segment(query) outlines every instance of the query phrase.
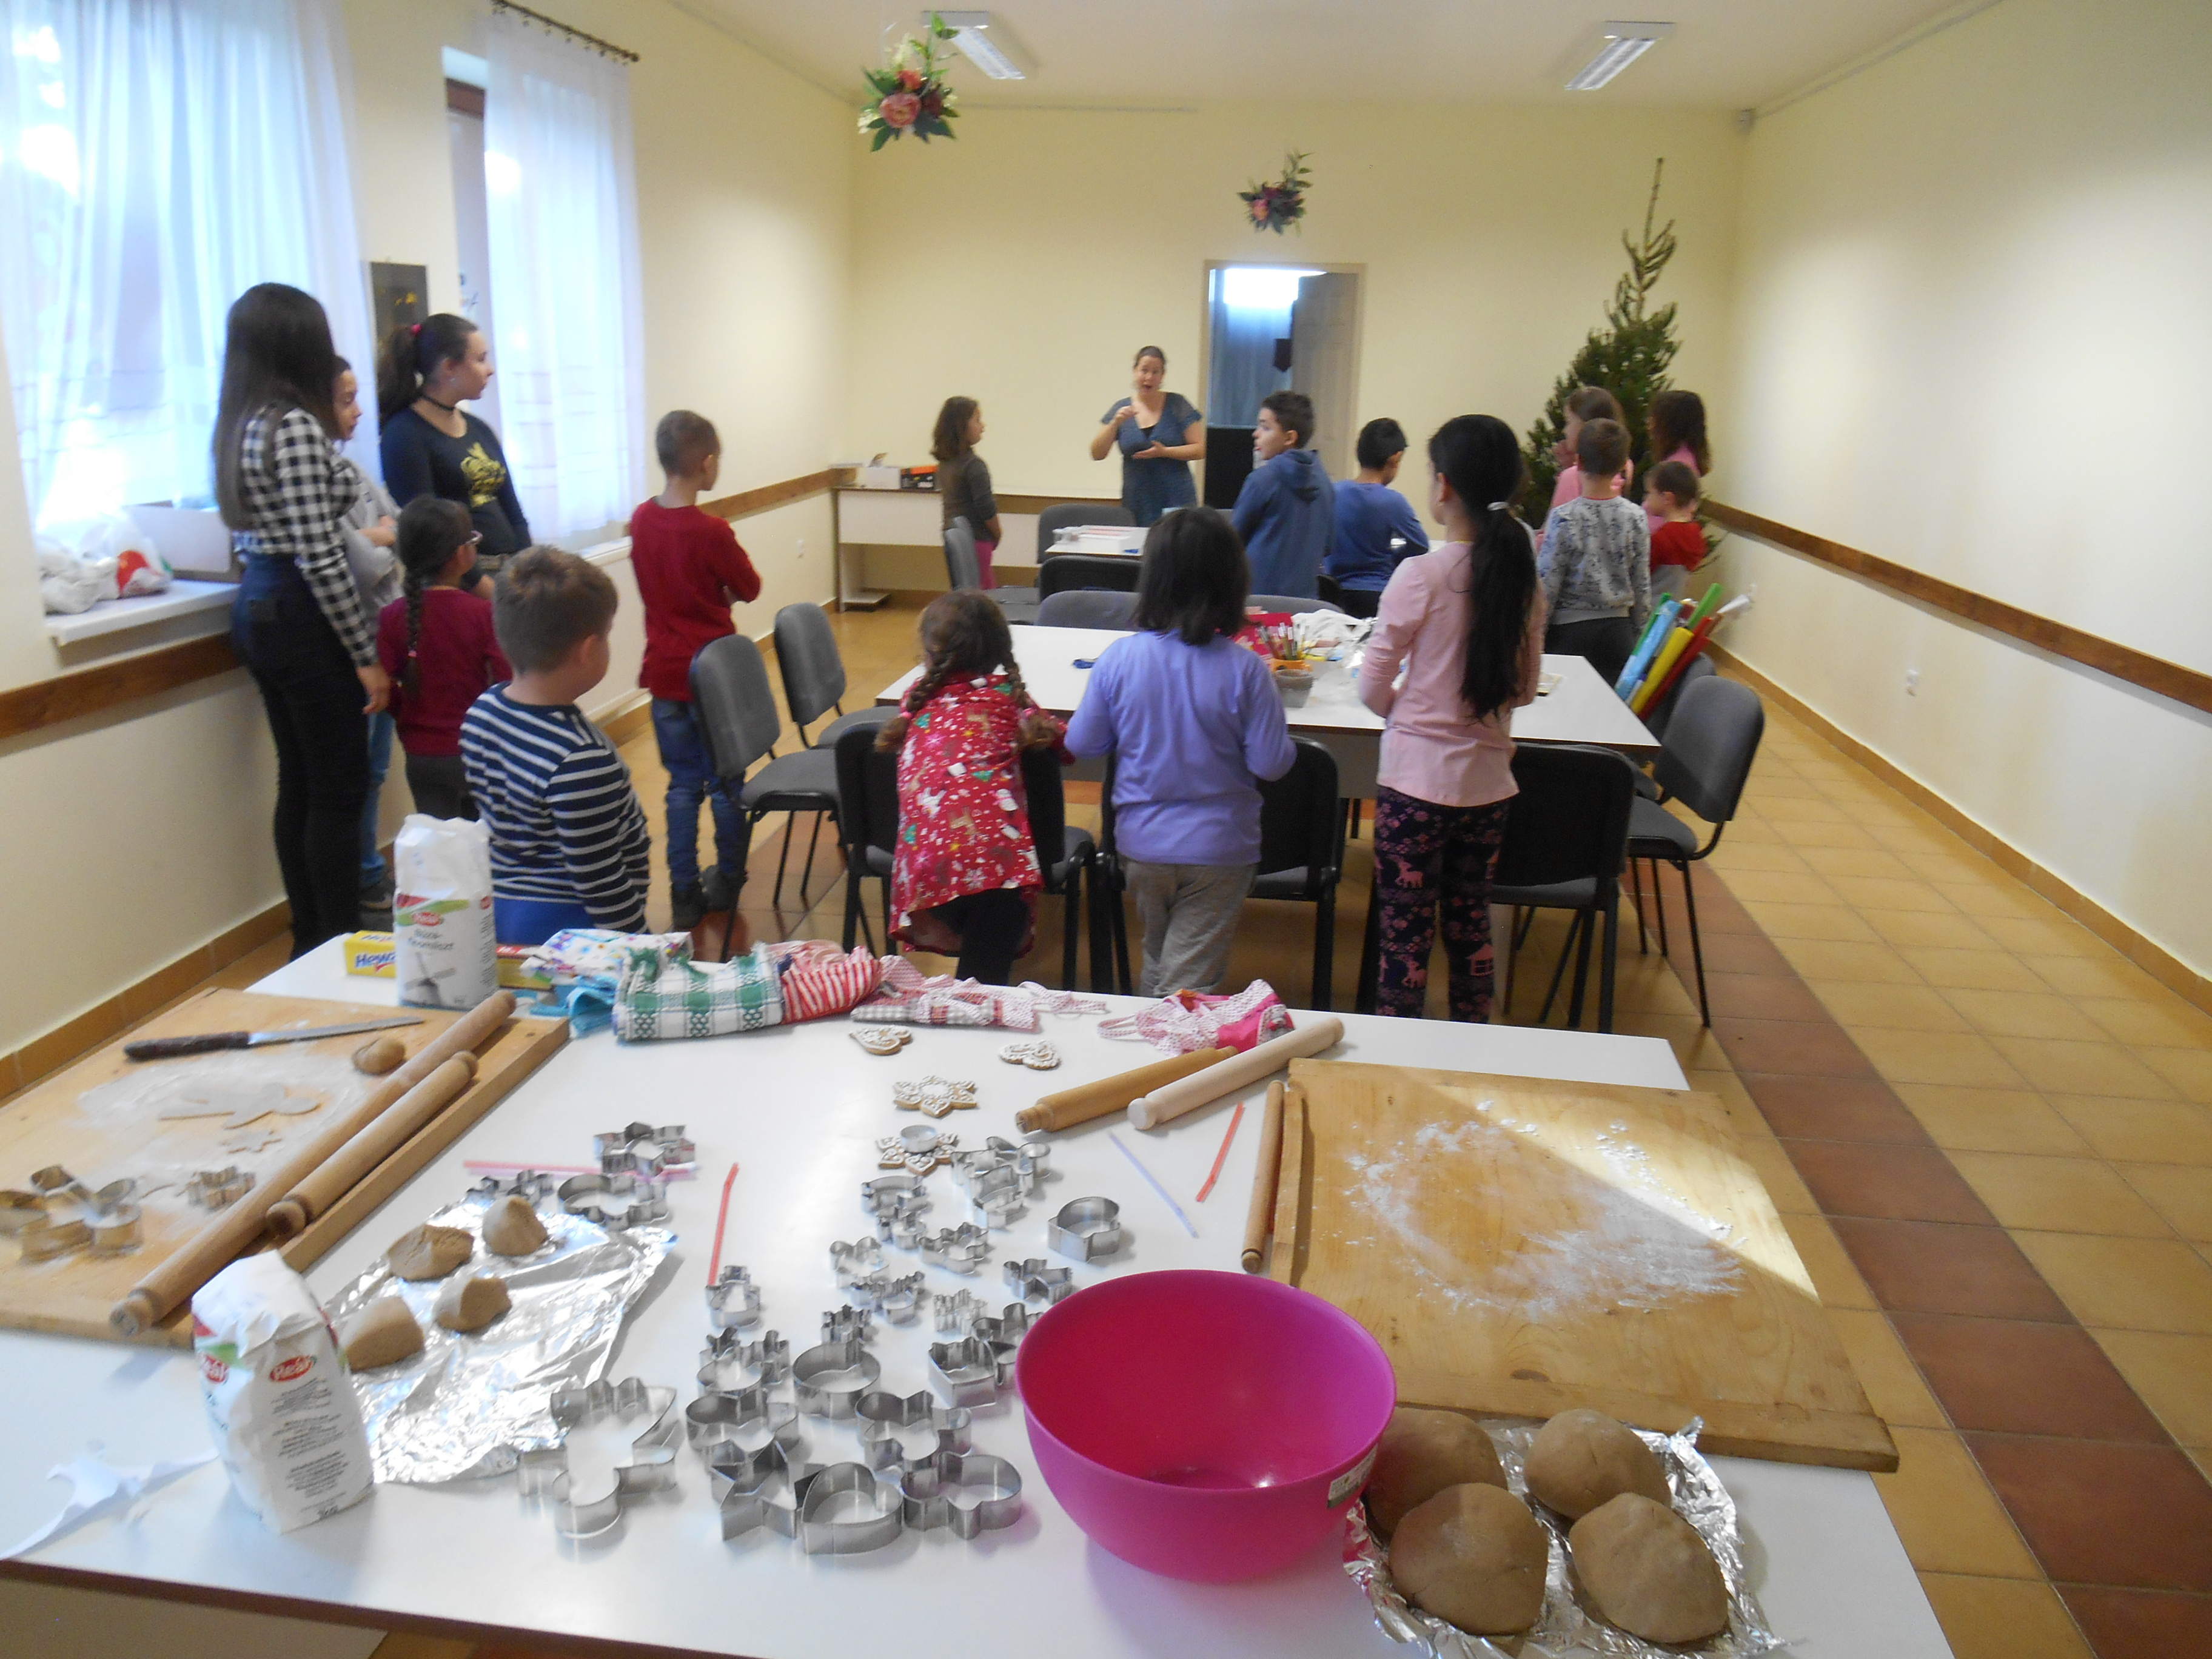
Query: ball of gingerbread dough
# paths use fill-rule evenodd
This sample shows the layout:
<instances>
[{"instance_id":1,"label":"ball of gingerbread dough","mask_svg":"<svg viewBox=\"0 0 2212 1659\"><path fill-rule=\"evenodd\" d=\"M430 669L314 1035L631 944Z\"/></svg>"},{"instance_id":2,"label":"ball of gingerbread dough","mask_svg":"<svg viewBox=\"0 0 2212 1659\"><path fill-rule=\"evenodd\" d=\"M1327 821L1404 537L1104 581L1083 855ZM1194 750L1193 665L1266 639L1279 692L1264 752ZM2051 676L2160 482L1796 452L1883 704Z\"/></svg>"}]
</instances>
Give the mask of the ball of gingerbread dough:
<instances>
[{"instance_id":1,"label":"ball of gingerbread dough","mask_svg":"<svg viewBox=\"0 0 2212 1659\"><path fill-rule=\"evenodd\" d=\"M454 1332L469 1333L480 1329L507 1311L511 1304L508 1291L503 1279L491 1275L472 1275L454 1279L442 1289L434 1307L434 1316L440 1326Z\"/></svg>"},{"instance_id":2,"label":"ball of gingerbread dough","mask_svg":"<svg viewBox=\"0 0 2212 1659\"><path fill-rule=\"evenodd\" d=\"M396 1069L406 1058L405 1044L398 1037L387 1033L370 1039L362 1044L354 1051L352 1060L356 1069L368 1075L382 1076Z\"/></svg>"},{"instance_id":3,"label":"ball of gingerbread dough","mask_svg":"<svg viewBox=\"0 0 2212 1659\"><path fill-rule=\"evenodd\" d=\"M399 1278L410 1280L428 1280L444 1277L469 1260L474 1252L474 1238L465 1230L426 1225L409 1230L389 1247L386 1256L393 1273Z\"/></svg>"},{"instance_id":4,"label":"ball of gingerbread dough","mask_svg":"<svg viewBox=\"0 0 2212 1659\"><path fill-rule=\"evenodd\" d=\"M481 1233L487 1248L496 1254L511 1257L532 1255L546 1243L548 1232L531 1201L519 1194L511 1194L495 1202L486 1214Z\"/></svg>"},{"instance_id":5,"label":"ball of gingerbread dough","mask_svg":"<svg viewBox=\"0 0 2212 1659\"><path fill-rule=\"evenodd\" d=\"M1522 1501L1499 1486L1462 1484L1446 1488L1405 1514L1392 1538L1388 1559L1393 1580L1412 1603L1471 1634L1503 1634L1526 1630L1540 1613L1546 1591L1549 1537Z\"/></svg>"},{"instance_id":6,"label":"ball of gingerbread dough","mask_svg":"<svg viewBox=\"0 0 2212 1659\"><path fill-rule=\"evenodd\" d=\"M1449 1486L1471 1483L1505 1488L1507 1482L1492 1442L1480 1425L1454 1412L1401 1407L1395 1411L1379 1443L1365 1493L1370 1518L1379 1533L1390 1534L1407 1512Z\"/></svg>"},{"instance_id":7,"label":"ball of gingerbread dough","mask_svg":"<svg viewBox=\"0 0 2212 1659\"><path fill-rule=\"evenodd\" d=\"M359 1370L390 1364L420 1352L424 1346L424 1334L407 1304L397 1295L386 1295L374 1301L347 1326L342 1350L349 1367Z\"/></svg>"},{"instance_id":8,"label":"ball of gingerbread dough","mask_svg":"<svg viewBox=\"0 0 2212 1659\"><path fill-rule=\"evenodd\" d=\"M1633 1431L1613 1418L1593 1409L1576 1408L1553 1416L1538 1432L1524 1462L1528 1490L1536 1499L1571 1520L1583 1516L1622 1492L1635 1492L1665 1506L1672 1498L1658 1458Z\"/></svg>"},{"instance_id":9,"label":"ball of gingerbread dough","mask_svg":"<svg viewBox=\"0 0 2212 1659\"><path fill-rule=\"evenodd\" d=\"M1727 1589L1717 1561L1695 1528L1672 1509L1638 1493L1622 1493L1582 1517L1569 1531L1571 1553L1577 1572L1603 1616L1623 1630L1648 1641L1668 1644L1699 1641L1726 1629L1729 1615Z\"/></svg>"}]
</instances>

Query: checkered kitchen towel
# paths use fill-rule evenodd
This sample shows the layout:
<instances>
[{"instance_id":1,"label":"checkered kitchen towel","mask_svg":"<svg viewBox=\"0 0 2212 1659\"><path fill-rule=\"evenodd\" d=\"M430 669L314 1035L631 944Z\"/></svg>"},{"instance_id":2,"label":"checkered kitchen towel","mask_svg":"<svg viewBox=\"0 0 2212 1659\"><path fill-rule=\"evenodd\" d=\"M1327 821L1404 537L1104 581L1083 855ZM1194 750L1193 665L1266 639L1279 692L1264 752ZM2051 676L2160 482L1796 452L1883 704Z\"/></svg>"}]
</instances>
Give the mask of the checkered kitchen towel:
<instances>
[{"instance_id":1,"label":"checkered kitchen towel","mask_svg":"<svg viewBox=\"0 0 2212 1659\"><path fill-rule=\"evenodd\" d=\"M617 991L613 1018L619 1038L629 1042L709 1036L759 1030L783 1023L784 1008L775 963L764 946L732 962L700 965L692 962L688 939L641 946L630 951Z\"/></svg>"}]
</instances>

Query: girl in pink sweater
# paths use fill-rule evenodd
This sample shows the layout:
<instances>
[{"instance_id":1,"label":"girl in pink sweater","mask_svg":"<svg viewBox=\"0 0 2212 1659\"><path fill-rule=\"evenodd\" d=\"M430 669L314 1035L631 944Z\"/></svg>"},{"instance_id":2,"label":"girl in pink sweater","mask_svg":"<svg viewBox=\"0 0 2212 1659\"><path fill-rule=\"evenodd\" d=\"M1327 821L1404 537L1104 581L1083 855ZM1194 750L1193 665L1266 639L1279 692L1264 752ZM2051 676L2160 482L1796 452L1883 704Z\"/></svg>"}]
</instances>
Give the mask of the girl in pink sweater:
<instances>
[{"instance_id":1,"label":"girl in pink sweater","mask_svg":"<svg viewBox=\"0 0 2212 1659\"><path fill-rule=\"evenodd\" d=\"M1381 743L1374 839L1380 948L1376 1012L1418 1018L1425 1006L1428 963L1440 908L1449 969L1449 1017L1477 1024L1488 1020L1494 983L1488 893L1512 795L1510 711L1534 700L1541 665L1545 611L1528 530L1509 510L1524 473L1514 432L1492 416L1464 416L1448 422L1430 439L1431 514L1447 532L1444 544L1400 564L1383 592L1358 681L1362 702L1388 721Z\"/></svg>"}]
</instances>

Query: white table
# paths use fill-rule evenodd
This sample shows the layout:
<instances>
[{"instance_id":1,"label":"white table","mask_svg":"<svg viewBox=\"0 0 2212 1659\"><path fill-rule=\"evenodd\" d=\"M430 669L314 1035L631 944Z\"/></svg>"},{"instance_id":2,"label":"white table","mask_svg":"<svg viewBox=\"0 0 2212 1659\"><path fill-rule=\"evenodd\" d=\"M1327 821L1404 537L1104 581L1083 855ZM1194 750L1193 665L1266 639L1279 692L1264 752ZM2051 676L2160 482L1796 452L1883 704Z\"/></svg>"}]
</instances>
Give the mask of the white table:
<instances>
[{"instance_id":1,"label":"white table","mask_svg":"<svg viewBox=\"0 0 2212 1659\"><path fill-rule=\"evenodd\" d=\"M1656 752L1659 742L1582 657L1545 654L1543 671L1560 677L1553 690L1513 713L1511 732L1516 742L1595 744L1635 755ZM1383 720L1360 702L1352 676L1341 663L1317 664L1315 684L1304 703L1285 708L1291 734L1317 739L1330 750L1339 766L1339 793L1347 798L1373 798ZM1024 683L1041 707L1062 716L1073 713L1082 696L1091 664L1122 630L1022 627L1011 630ZM909 671L876 696L878 705L893 703L904 695L920 671Z\"/></svg>"},{"instance_id":2,"label":"white table","mask_svg":"<svg viewBox=\"0 0 2212 1659\"><path fill-rule=\"evenodd\" d=\"M6 1571L112 1589L380 1628L581 1637L767 1659L837 1659L896 1645L904 1659L967 1659L980 1641L1069 1659L1403 1655L1377 1632L1330 1547L1265 1582L1210 1588L1152 1577L1091 1546L1036 1474L1017 1401L977 1415L975 1442L1024 1471L1025 1512L1015 1527L968 1543L931 1531L865 1556L811 1558L773 1533L723 1544L698 1460L684 1452L677 1491L635 1505L609 1541L565 1548L508 1478L442 1488L382 1486L350 1511L284 1537L268 1533L237 1504L218 1465L202 1468L156 1493L135 1517L97 1520ZM1040 1077L997 1060L1000 1031L922 1030L900 1059L865 1056L835 1021L739 1037L622 1048L605 1032L573 1042L340 1245L309 1276L325 1298L373 1261L388 1240L469 1186L465 1158L583 1162L592 1134L633 1118L684 1121L699 1146L700 1179L674 1188L677 1258L627 1328L613 1373L676 1386L686 1400L705 1328L702 1291L721 1176L739 1160L724 1260L748 1264L765 1291L765 1322L805 1346L823 1309L838 1305L825 1245L863 1231L857 1184L875 1173L873 1139L906 1121L887 1101L891 1079L927 1070L980 1081L984 1106L946 1121L967 1141L1012 1132L1012 1113L1040 1091ZM1717 1458L1740 1504L1769 1619L1814 1659L1942 1659L1948 1651L1869 1477L1847 1472ZM114 1462L149 1463L206 1445L195 1367L187 1355L9 1331L0 1334L10 1431L0 1438L0 1544L23 1536L58 1510L64 1492L46 1470L99 1441ZM1079 1283L1135 1269L1236 1267L1259 1136L1249 1110L1218 1188L1186 1237L1104 1139L1115 1130L1186 1203L1215 1155L1231 1108L1227 1102L1150 1134L1113 1120L1055 1137L1048 1204L1099 1192L1120 1200L1132 1242L1108 1262L1076 1268ZM1651 1039L1346 1017L1350 1057L1660 1086L1684 1081L1668 1045ZM393 1000L392 981L346 978L329 945L255 988L373 1003ZM1098 1038L1090 1018L1047 1020L1067 1058L1053 1087L1126 1067L1147 1051ZM924 1385L927 1320L877 1339L885 1386L908 1392ZM811 1458L849 1458L856 1443L849 1426L805 1419ZM1043 1212L1032 1205L994 1252L1042 1255ZM964 1282L933 1267L933 1289Z\"/></svg>"}]
</instances>

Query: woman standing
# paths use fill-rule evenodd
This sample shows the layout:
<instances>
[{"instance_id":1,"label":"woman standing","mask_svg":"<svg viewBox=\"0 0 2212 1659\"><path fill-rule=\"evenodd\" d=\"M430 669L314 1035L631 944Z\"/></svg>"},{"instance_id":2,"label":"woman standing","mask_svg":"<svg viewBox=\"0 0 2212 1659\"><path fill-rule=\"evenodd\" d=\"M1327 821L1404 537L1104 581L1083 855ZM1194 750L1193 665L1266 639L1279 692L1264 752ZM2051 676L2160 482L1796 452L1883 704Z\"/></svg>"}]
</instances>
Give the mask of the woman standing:
<instances>
[{"instance_id":1,"label":"woman standing","mask_svg":"<svg viewBox=\"0 0 2212 1659\"><path fill-rule=\"evenodd\" d=\"M281 283L264 283L249 289L231 307L213 449L217 500L245 563L233 621L233 639L264 700L279 761L273 839L292 916L293 957L359 927L361 825L368 789L368 721L387 705L389 687L348 558L343 521L357 500L360 482L332 447L340 424L332 398L340 371L323 307L308 294Z\"/></svg>"},{"instance_id":2,"label":"woman standing","mask_svg":"<svg viewBox=\"0 0 2212 1659\"><path fill-rule=\"evenodd\" d=\"M1121 501L1140 526L1150 526L1171 509L1194 504L1199 500L1188 463L1206 459L1206 431L1200 411L1180 394L1163 392L1166 361L1160 347L1146 345L1133 359L1133 396L1118 400L1106 413L1090 447L1093 460L1102 460L1117 446L1123 454Z\"/></svg>"},{"instance_id":3,"label":"woman standing","mask_svg":"<svg viewBox=\"0 0 2212 1659\"><path fill-rule=\"evenodd\" d=\"M458 406L483 394L494 374L486 338L467 318L437 313L419 324L395 329L384 343L378 365L381 451L386 484L401 507L426 494L457 502L469 510L481 535L476 574L485 579L495 574L507 558L529 546L532 539L497 436L487 422Z\"/></svg>"},{"instance_id":4,"label":"woman standing","mask_svg":"<svg viewBox=\"0 0 2212 1659\"><path fill-rule=\"evenodd\" d=\"M981 588L995 588L992 558L1001 538L1001 527L988 465L975 451L986 429L977 401L970 397L957 396L946 399L935 424L931 452L938 462L937 484L941 501L943 526L949 529L955 518L965 518L975 538Z\"/></svg>"}]
</instances>

